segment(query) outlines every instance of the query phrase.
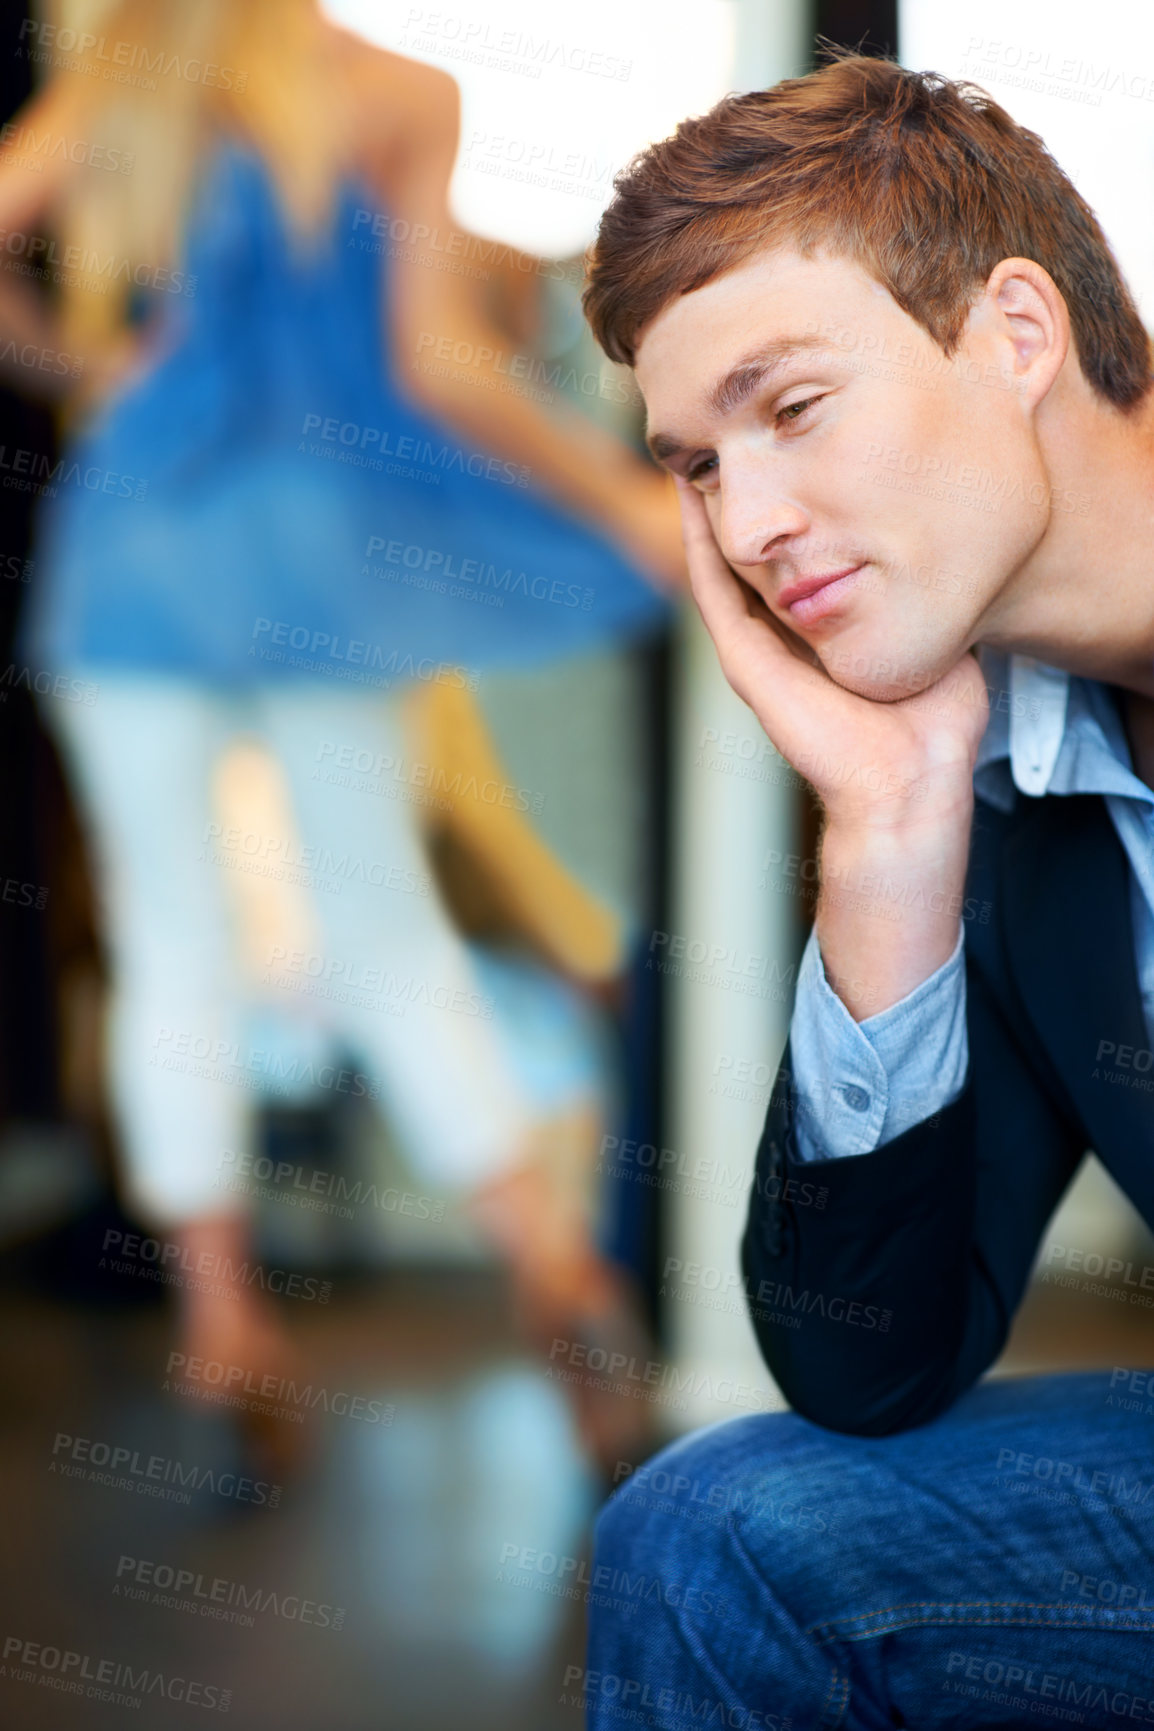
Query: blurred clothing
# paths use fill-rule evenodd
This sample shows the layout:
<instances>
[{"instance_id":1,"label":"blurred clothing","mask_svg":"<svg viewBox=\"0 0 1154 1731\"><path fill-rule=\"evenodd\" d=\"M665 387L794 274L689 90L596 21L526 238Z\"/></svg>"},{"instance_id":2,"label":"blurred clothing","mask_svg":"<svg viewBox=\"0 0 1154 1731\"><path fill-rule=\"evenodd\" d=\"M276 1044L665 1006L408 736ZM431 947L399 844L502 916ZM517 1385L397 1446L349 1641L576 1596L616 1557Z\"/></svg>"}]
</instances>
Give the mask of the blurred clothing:
<instances>
[{"instance_id":1,"label":"blurred clothing","mask_svg":"<svg viewBox=\"0 0 1154 1731\"><path fill-rule=\"evenodd\" d=\"M289 1003L300 1031L297 1048L323 1064L335 1044L359 1065L359 1091L378 1097L422 1179L446 1187L480 1184L514 1157L533 1120L598 1097L604 1074L599 1020L581 996L534 963L472 951L444 909L408 803L357 792L322 774L324 746L351 738L372 738L399 762L404 750L398 700L315 686L264 690L232 698L167 678L121 676L103 682L98 704L46 704L59 731L92 843L113 967L110 1058L132 1197L148 1218L169 1222L241 1206L219 1184L237 1150L247 1146L253 1098L260 1093L259 1046L269 1036L269 1004ZM313 900L315 950L270 956L257 1002L240 966L227 877L251 858L222 844L211 795L212 771L226 743L240 731L266 740L286 771L307 876L322 880Z\"/></svg>"},{"instance_id":2,"label":"blurred clothing","mask_svg":"<svg viewBox=\"0 0 1154 1731\"><path fill-rule=\"evenodd\" d=\"M478 452L415 408L387 351L389 253L404 243L410 224L392 221L365 185L342 185L328 244L308 252L288 231L262 158L232 143L211 159L190 219L185 258L148 297L154 365L124 382L69 449L43 526L42 566L27 636L27 655L47 668L150 670L229 684L339 682L379 689L429 662L465 667L522 666L653 628L670 609L606 538L553 503L522 467ZM513 344L491 362L458 353L449 333L431 330L416 364L457 368L480 390L514 390L540 399L542 380Z\"/></svg>"},{"instance_id":3,"label":"blurred clothing","mask_svg":"<svg viewBox=\"0 0 1154 1731\"><path fill-rule=\"evenodd\" d=\"M589 1671L569 1684L586 1695L590 1731L610 1731L628 1717L660 1731L713 1723L776 1731L842 1728L994 1726L1154 1720L1154 1516L1149 1505L1149 1420L1142 1401L1111 1396L1107 1374L998 1381L973 1390L933 1424L902 1435L870 1439L831 1433L794 1414L742 1417L694 1434L656 1456L621 1487L600 1516L590 1606Z\"/></svg>"}]
</instances>

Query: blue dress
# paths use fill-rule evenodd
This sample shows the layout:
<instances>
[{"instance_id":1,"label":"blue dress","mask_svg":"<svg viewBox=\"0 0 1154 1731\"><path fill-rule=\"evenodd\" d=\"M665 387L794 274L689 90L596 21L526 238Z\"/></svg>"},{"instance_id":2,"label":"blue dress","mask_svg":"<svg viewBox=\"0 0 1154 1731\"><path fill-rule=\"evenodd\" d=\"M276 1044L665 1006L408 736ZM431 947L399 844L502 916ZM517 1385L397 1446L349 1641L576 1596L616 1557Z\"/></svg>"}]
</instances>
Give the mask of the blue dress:
<instances>
[{"instance_id":1,"label":"blue dress","mask_svg":"<svg viewBox=\"0 0 1154 1731\"><path fill-rule=\"evenodd\" d=\"M25 630L26 653L41 668L165 673L232 688L268 680L331 678L386 687L442 662L473 670L530 665L643 633L667 619L670 608L602 535L555 504L517 465L495 461L410 403L386 351L389 240L372 239L378 204L356 181L341 186L328 242L306 251L289 234L261 158L231 143L213 157L190 218L184 259L159 290L159 358L144 377L121 387L66 450L45 493L37 577Z\"/></svg>"}]
</instances>

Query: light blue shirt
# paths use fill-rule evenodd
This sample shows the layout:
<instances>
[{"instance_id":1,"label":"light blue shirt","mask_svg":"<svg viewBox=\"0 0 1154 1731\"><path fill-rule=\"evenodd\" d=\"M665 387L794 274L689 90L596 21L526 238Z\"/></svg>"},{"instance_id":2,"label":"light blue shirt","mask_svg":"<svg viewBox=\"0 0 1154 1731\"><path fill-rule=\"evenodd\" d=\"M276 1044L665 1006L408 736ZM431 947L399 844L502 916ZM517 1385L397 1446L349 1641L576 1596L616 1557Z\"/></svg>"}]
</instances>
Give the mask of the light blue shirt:
<instances>
[{"instance_id":1,"label":"light blue shirt","mask_svg":"<svg viewBox=\"0 0 1154 1731\"><path fill-rule=\"evenodd\" d=\"M968 1062L964 951L965 919L953 955L912 993L876 1016L857 1024L826 980L816 932L811 932L801 963L790 1037L797 1102L796 1141L801 1159L859 1155L872 1151L951 1103L963 1090ZM1021 795L1101 794L1131 865L1131 903L1138 979L1150 1043L1154 1047L1154 791L1135 775L1120 716L1107 686L1028 659L984 648L978 654L991 696L991 716L976 759L974 789L987 802L1007 812ZM966 913L981 918L980 906Z\"/></svg>"}]
</instances>

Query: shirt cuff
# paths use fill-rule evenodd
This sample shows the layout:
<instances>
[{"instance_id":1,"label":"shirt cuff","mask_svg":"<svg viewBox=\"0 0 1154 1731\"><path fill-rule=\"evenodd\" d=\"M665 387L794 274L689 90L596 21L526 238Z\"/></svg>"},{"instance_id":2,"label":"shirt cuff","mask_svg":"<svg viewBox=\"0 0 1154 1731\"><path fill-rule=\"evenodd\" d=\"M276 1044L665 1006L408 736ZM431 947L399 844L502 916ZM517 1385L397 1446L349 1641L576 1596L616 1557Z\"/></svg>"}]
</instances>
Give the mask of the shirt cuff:
<instances>
[{"instance_id":1,"label":"shirt cuff","mask_svg":"<svg viewBox=\"0 0 1154 1731\"><path fill-rule=\"evenodd\" d=\"M796 1148L802 1160L846 1157L870 1152L943 1109L963 1091L968 1063L963 932L948 960L903 1000L858 1024L827 982L815 929L811 931L800 966L790 1040L797 1107L795 1129Z\"/></svg>"}]
</instances>

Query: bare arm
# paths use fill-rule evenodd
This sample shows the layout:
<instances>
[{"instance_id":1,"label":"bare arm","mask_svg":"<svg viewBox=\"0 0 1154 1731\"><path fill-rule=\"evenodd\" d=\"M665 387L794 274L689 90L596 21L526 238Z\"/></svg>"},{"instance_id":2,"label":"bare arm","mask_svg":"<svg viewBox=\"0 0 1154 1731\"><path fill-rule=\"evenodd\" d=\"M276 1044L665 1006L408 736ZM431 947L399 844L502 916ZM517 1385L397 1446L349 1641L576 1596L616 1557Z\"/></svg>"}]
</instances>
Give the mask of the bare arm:
<instances>
[{"instance_id":1,"label":"bare arm","mask_svg":"<svg viewBox=\"0 0 1154 1731\"><path fill-rule=\"evenodd\" d=\"M22 243L6 252L0 271L0 373L14 388L28 395L55 402L78 393L90 398L122 372L134 356L137 348L128 338L93 355L65 351L62 326L54 305L17 266L40 256L39 229L53 220L72 177L87 170L78 167L67 150L45 149L31 155L23 139L27 133L42 141L74 139L90 122L96 105L86 79L56 76L30 98L0 132L0 241L16 235Z\"/></svg>"},{"instance_id":2,"label":"bare arm","mask_svg":"<svg viewBox=\"0 0 1154 1731\"><path fill-rule=\"evenodd\" d=\"M424 367L436 345L446 339L464 355L509 353L510 342L488 315L481 284L468 275L405 259L400 247L389 268L393 286L390 336L399 374L416 400L483 448L530 468L532 475L564 505L586 517L618 541L660 586L683 581L684 567L675 493L669 480L623 442L565 404L547 412L530 397L492 388L498 377L481 366ZM445 235L456 230L447 195L459 134L459 98L455 82L438 70L384 55L387 82L394 104L403 82L405 117L378 149L375 178L391 214Z\"/></svg>"},{"instance_id":3,"label":"bare arm","mask_svg":"<svg viewBox=\"0 0 1154 1731\"><path fill-rule=\"evenodd\" d=\"M65 134L77 103L73 92L65 81L55 80L31 98L4 128L0 140L0 236L25 237L23 243L6 255L0 273L0 368L6 381L37 396L58 397L67 389L68 379L37 366L35 357L51 351L59 345L59 326L51 305L14 266L37 254L29 248L32 231L55 203L72 168L66 152L48 152L31 160L18 141L26 128L39 136Z\"/></svg>"}]
</instances>

